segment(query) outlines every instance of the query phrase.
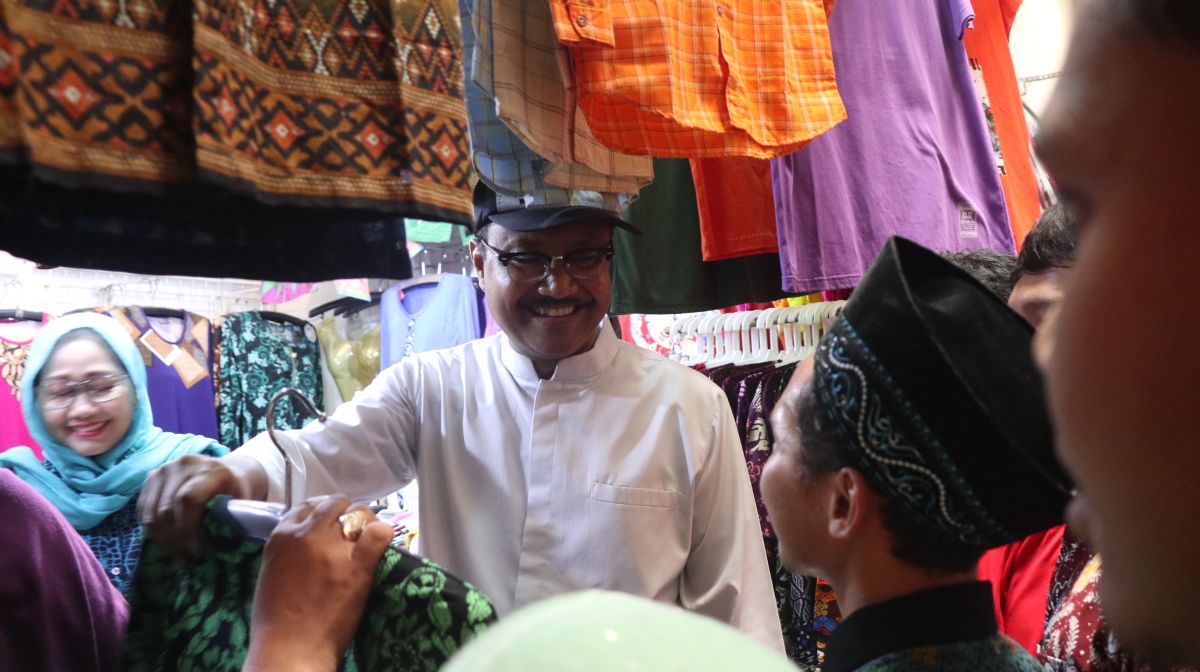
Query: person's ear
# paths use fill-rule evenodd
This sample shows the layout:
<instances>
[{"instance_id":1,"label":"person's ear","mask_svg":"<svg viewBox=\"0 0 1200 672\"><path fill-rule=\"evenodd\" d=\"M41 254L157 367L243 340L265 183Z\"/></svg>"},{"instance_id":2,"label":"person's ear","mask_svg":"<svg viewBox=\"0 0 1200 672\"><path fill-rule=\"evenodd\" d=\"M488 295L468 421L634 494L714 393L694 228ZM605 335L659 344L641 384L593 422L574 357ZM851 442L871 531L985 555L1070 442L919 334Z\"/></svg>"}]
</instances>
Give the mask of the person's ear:
<instances>
[{"instance_id":1,"label":"person's ear","mask_svg":"<svg viewBox=\"0 0 1200 672\"><path fill-rule=\"evenodd\" d=\"M471 259L480 281L482 283L485 271L484 270L484 248L479 244L477 239L472 239L470 242L469 252Z\"/></svg>"},{"instance_id":2,"label":"person's ear","mask_svg":"<svg viewBox=\"0 0 1200 672\"><path fill-rule=\"evenodd\" d=\"M830 535L836 539L847 540L855 536L862 528L867 515L874 503L873 493L863 474L859 471L850 467L843 467L833 475L828 505L829 509L828 522Z\"/></svg>"}]
</instances>

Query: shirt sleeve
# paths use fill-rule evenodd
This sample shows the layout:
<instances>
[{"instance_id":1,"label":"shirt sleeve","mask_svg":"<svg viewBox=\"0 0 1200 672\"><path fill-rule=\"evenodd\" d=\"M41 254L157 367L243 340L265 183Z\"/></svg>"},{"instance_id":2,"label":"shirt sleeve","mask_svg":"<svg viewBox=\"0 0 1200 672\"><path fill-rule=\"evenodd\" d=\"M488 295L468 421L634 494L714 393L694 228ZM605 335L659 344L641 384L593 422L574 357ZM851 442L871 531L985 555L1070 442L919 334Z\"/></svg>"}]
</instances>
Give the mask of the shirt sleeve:
<instances>
[{"instance_id":1,"label":"shirt sleeve","mask_svg":"<svg viewBox=\"0 0 1200 672\"><path fill-rule=\"evenodd\" d=\"M416 477L416 441L419 419L414 400L417 381L417 364L410 359L386 370L352 400L342 404L324 423L314 420L301 429L275 432L293 464L292 487L293 503L318 495L343 494L354 500L376 499L406 485ZM232 453L250 457L261 463L269 476L268 501L284 501L285 463L265 431Z\"/></svg>"},{"instance_id":2,"label":"shirt sleeve","mask_svg":"<svg viewBox=\"0 0 1200 672\"><path fill-rule=\"evenodd\" d=\"M683 607L725 622L778 651L784 651L781 628L757 512L739 438L730 409L721 398L712 417L712 436L706 460L698 471L694 493L692 541L691 551L681 578L680 601Z\"/></svg>"},{"instance_id":3,"label":"shirt sleeve","mask_svg":"<svg viewBox=\"0 0 1200 672\"><path fill-rule=\"evenodd\" d=\"M571 46L615 46L612 11L610 4L611 0L550 0L551 15L556 33L562 43Z\"/></svg>"},{"instance_id":4,"label":"shirt sleeve","mask_svg":"<svg viewBox=\"0 0 1200 672\"><path fill-rule=\"evenodd\" d=\"M1038 643L1041 639L1046 625L1046 612L1050 585L1061 550L1064 526L1057 526L1028 537L1009 546L1003 547L1004 553L999 575L993 570L991 575L983 577L994 582L994 593L1000 629L1033 655L1037 655Z\"/></svg>"}]
</instances>

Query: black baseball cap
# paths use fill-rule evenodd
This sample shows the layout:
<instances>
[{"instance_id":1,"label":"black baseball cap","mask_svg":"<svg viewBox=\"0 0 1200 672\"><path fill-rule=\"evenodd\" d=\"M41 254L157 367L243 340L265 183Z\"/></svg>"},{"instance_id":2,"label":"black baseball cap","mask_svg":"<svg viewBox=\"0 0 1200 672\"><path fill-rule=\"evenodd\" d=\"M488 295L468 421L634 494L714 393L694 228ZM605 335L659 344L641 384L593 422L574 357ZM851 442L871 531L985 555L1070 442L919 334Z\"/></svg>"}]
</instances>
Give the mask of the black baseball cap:
<instances>
[{"instance_id":1,"label":"black baseball cap","mask_svg":"<svg viewBox=\"0 0 1200 672\"><path fill-rule=\"evenodd\" d=\"M524 207L517 198L500 197L480 179L473 192L474 214L473 231L477 232L487 224L494 223L510 230L524 232L546 230L569 223L587 220L602 221L636 233L637 229L619 217L616 212L602 208L586 206L544 206Z\"/></svg>"}]
</instances>

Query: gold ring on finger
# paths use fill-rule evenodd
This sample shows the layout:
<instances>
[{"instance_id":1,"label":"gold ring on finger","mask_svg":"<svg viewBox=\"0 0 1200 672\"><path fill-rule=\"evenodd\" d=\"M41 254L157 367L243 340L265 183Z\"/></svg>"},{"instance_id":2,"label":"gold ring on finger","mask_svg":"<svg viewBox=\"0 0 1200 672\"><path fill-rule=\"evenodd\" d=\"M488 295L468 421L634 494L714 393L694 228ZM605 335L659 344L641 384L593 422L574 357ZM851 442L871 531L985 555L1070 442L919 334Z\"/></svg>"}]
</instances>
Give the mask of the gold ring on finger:
<instances>
[{"instance_id":1,"label":"gold ring on finger","mask_svg":"<svg viewBox=\"0 0 1200 672\"><path fill-rule=\"evenodd\" d=\"M342 515L337 519L341 525L343 537L350 541L356 541L360 536L368 521L367 513L361 509L356 509L352 511Z\"/></svg>"}]
</instances>

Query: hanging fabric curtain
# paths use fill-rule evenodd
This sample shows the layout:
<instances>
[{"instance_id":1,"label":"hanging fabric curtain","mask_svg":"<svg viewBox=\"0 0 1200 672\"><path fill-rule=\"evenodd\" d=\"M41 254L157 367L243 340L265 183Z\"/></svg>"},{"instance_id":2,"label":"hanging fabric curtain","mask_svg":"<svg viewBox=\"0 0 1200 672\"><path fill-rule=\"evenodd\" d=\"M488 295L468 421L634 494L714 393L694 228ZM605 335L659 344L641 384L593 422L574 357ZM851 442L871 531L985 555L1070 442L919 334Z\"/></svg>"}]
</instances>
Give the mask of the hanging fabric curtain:
<instances>
[{"instance_id":1,"label":"hanging fabric curtain","mask_svg":"<svg viewBox=\"0 0 1200 672\"><path fill-rule=\"evenodd\" d=\"M236 3L216 0L114 2L2 0L0 10L0 220L17 229L6 249L29 259L56 264L164 273L301 280L354 276L409 277L402 216L467 223L470 215L469 162L462 85L462 45L454 0L420 0L398 3L381 0L291 0Z\"/></svg>"}]
</instances>

